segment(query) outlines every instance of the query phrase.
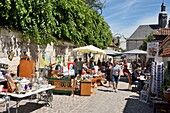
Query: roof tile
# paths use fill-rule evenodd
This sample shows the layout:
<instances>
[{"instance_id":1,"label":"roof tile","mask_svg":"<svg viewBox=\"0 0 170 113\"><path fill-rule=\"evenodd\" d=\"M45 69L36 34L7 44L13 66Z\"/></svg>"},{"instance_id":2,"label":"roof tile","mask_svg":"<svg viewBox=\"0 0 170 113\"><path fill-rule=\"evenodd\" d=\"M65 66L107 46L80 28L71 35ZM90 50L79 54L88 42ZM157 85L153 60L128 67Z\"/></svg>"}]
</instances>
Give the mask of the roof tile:
<instances>
[{"instance_id":1,"label":"roof tile","mask_svg":"<svg viewBox=\"0 0 170 113\"><path fill-rule=\"evenodd\" d=\"M170 35L170 28L160 28L153 34L156 35Z\"/></svg>"},{"instance_id":2,"label":"roof tile","mask_svg":"<svg viewBox=\"0 0 170 113\"><path fill-rule=\"evenodd\" d=\"M161 56L165 56L170 55L170 44L168 47L163 49L163 52L159 55Z\"/></svg>"}]
</instances>

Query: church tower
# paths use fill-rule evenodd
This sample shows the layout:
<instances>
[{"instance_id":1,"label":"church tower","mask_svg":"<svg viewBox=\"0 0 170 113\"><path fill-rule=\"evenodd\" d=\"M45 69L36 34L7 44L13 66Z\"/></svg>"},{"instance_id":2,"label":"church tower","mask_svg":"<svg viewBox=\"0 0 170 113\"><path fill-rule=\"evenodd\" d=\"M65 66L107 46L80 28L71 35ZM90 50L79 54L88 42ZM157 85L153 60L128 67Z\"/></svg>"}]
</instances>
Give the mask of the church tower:
<instances>
[{"instance_id":1,"label":"church tower","mask_svg":"<svg viewBox=\"0 0 170 113\"><path fill-rule=\"evenodd\" d=\"M165 10L166 10L166 6L164 5L164 1L161 6L161 12L159 14L158 22L160 23L158 23L160 28L165 28L167 24L167 14Z\"/></svg>"}]
</instances>

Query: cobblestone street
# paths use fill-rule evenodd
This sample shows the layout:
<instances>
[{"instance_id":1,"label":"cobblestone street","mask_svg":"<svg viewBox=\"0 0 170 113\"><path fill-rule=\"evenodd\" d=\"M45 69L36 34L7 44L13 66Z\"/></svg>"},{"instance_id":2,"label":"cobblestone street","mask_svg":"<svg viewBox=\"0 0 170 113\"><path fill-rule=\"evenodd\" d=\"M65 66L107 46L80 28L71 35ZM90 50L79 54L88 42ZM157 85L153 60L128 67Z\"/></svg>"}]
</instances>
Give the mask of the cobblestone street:
<instances>
[{"instance_id":1,"label":"cobblestone street","mask_svg":"<svg viewBox=\"0 0 170 113\"><path fill-rule=\"evenodd\" d=\"M113 92L112 89L105 86L101 86L97 88L96 93L91 95L92 96L83 96L75 95L74 97L67 95L59 95L55 94L54 97L53 104L52 108L45 106L42 103L38 104L37 105L36 100L29 101L28 99L24 100L23 99L20 103L19 113L67 113L152 113L152 107L151 107L147 104L140 102L139 99L138 94L127 90L128 84L125 82L120 82L119 87L119 89L117 93ZM12 112L13 113L15 112L15 106L9 110ZM11 100L10 105L15 104L15 102ZM1 109L3 113L3 109L1 106L0 111Z\"/></svg>"}]
</instances>

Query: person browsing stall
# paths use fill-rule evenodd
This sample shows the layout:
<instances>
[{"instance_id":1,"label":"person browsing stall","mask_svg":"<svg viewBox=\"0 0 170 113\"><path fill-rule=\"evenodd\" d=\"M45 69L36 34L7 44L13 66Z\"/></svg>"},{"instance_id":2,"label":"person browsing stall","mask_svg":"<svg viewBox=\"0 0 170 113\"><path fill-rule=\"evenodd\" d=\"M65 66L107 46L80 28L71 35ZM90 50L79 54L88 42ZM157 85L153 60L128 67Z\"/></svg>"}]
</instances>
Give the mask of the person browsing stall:
<instances>
[{"instance_id":1,"label":"person browsing stall","mask_svg":"<svg viewBox=\"0 0 170 113\"><path fill-rule=\"evenodd\" d=\"M127 65L124 65L123 73L126 77L127 75L129 85L128 89L130 89L131 79L131 74L128 68L127 69Z\"/></svg>"},{"instance_id":2,"label":"person browsing stall","mask_svg":"<svg viewBox=\"0 0 170 113\"><path fill-rule=\"evenodd\" d=\"M105 75L106 73L106 78L109 84L109 87L111 87L111 80L112 82L110 75L111 77L110 73L111 74L110 72L112 67L112 64L110 62L106 62L106 68Z\"/></svg>"},{"instance_id":3,"label":"person browsing stall","mask_svg":"<svg viewBox=\"0 0 170 113\"><path fill-rule=\"evenodd\" d=\"M78 74L81 76L83 68L84 61L83 63L82 58L79 58L79 61L77 61L77 73L78 71L77 75Z\"/></svg>"},{"instance_id":4,"label":"person browsing stall","mask_svg":"<svg viewBox=\"0 0 170 113\"><path fill-rule=\"evenodd\" d=\"M74 65L73 65L75 73L75 77L77 77L78 70L77 69L77 64L78 60L77 57L74 61Z\"/></svg>"},{"instance_id":5,"label":"person browsing stall","mask_svg":"<svg viewBox=\"0 0 170 113\"><path fill-rule=\"evenodd\" d=\"M142 75L141 70L140 66L139 68L138 66L132 74L132 84L137 84L137 92L140 92L142 88L143 83L141 82L144 82L140 80L140 76Z\"/></svg>"},{"instance_id":6,"label":"person browsing stall","mask_svg":"<svg viewBox=\"0 0 170 113\"><path fill-rule=\"evenodd\" d=\"M111 69L111 74L110 74L112 81L113 89L116 93L117 92L118 84L118 82L120 78L121 74L120 75L121 67L118 65L117 60L113 60L113 65Z\"/></svg>"}]
</instances>

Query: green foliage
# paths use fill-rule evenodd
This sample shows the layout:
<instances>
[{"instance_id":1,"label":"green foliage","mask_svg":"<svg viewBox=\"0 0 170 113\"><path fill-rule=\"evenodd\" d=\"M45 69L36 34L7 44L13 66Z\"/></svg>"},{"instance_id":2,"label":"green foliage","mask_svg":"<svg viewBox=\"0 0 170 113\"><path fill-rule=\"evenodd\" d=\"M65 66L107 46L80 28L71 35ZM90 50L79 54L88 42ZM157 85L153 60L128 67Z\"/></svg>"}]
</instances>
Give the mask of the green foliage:
<instances>
[{"instance_id":1,"label":"green foliage","mask_svg":"<svg viewBox=\"0 0 170 113\"><path fill-rule=\"evenodd\" d=\"M103 17L98 14L95 10L88 5L82 0L27 0L0 0L0 22L1 20L0 26L10 29L16 29L21 31L23 35L23 40L30 40L40 45L44 45L49 44L52 42L56 43L58 40L69 41L80 46L92 44L95 46L102 48L106 48L111 42L112 38L112 34L107 23L105 22Z\"/></svg>"},{"instance_id":2,"label":"green foliage","mask_svg":"<svg viewBox=\"0 0 170 113\"><path fill-rule=\"evenodd\" d=\"M147 42L150 42L154 40L154 36L155 35L151 34L149 36L144 39L143 43L140 47L140 49L144 50L145 52L147 49Z\"/></svg>"}]
</instances>

